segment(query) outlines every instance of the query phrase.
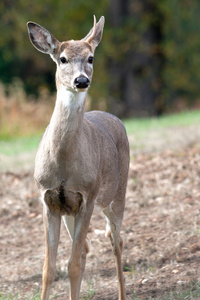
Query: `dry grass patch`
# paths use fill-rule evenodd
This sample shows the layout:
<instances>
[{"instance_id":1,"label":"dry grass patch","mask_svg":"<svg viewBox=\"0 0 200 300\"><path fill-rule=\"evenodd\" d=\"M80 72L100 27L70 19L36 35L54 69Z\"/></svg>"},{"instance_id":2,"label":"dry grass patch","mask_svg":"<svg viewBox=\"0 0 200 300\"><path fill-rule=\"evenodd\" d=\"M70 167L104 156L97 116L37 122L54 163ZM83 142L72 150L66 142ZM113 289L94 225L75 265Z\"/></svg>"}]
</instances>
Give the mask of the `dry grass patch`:
<instances>
[{"instance_id":1,"label":"dry grass patch","mask_svg":"<svg viewBox=\"0 0 200 300\"><path fill-rule=\"evenodd\" d=\"M43 130L47 125L51 116L53 109L55 98L54 96L51 96L45 88L41 90L40 96L38 101L33 97L29 96L28 98L25 93L22 84L18 79L14 83L7 88L6 89L4 85L0 84L0 139L6 139L21 136L25 136L30 135Z\"/></svg>"}]
</instances>

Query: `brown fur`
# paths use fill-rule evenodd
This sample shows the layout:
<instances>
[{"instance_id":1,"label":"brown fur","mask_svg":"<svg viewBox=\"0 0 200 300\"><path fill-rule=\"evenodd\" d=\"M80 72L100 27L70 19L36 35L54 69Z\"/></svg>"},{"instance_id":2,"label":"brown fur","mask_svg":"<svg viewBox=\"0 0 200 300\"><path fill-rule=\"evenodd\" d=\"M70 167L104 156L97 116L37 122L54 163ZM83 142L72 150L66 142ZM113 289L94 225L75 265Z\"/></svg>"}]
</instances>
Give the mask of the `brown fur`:
<instances>
[{"instance_id":1,"label":"brown fur","mask_svg":"<svg viewBox=\"0 0 200 300\"><path fill-rule=\"evenodd\" d=\"M88 60L88 56L94 55L95 49L101 39L104 22L103 16L85 38L80 41L69 41L61 43L54 38L46 29L34 23L28 24L31 41L38 50L51 55L57 66L56 78L57 82L57 98L53 115L40 143L36 157L35 166L35 179L41 192L44 209L45 236L46 242L45 262L43 272L43 279L42 300L48 300L50 295L50 288L54 278L56 266L56 256L59 239L61 218L62 216L69 233L73 241L72 251L68 266L68 271L70 283L70 299L75 300L79 298L80 288L86 260L86 255L89 251L89 242L87 238L87 233L94 207L97 206L103 210L107 220L107 236L110 237L116 262L119 286L119 300L126 300L126 295L121 261L122 245L122 239L119 234L123 217L129 162L129 146L125 129L121 121L113 115L103 112L97 111L85 113L84 111L87 88L77 89L74 83L77 77L84 76L91 83L93 71L92 65ZM62 63L60 56L66 57L66 62Z\"/></svg>"}]
</instances>

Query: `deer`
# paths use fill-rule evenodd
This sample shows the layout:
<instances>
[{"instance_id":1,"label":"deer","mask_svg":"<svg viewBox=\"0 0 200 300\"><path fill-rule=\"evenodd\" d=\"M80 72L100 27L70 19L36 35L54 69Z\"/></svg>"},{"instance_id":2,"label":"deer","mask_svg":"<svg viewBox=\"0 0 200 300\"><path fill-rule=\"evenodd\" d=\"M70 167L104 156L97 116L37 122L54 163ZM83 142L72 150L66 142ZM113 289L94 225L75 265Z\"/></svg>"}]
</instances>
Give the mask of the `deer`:
<instances>
[{"instance_id":1,"label":"deer","mask_svg":"<svg viewBox=\"0 0 200 300\"><path fill-rule=\"evenodd\" d=\"M79 300L82 279L86 262L86 257L90 249L90 241L87 235L91 217L96 208L104 213L106 220L106 237L110 238L115 259L118 280L119 300L126 300L125 284L122 263L122 253L123 241L120 233L125 205L125 198L129 166L129 143L124 125L116 116L102 111L95 111L85 112L86 96L92 80L94 55L95 50L101 40L105 20L103 16L96 22L95 15L93 27L85 37L79 40L71 40L60 42L45 28L34 22L27 22L29 38L34 47L41 52L49 55L56 64L56 83L57 93L55 105L49 124L46 129L40 142L36 155L35 161L34 178L39 189L43 206L43 216L45 239L45 259L43 269L41 300L49 300L50 292L56 271L56 259L60 235L61 220L63 220L72 241L71 255L68 262L68 275L70 287L70 300Z\"/></svg>"}]
</instances>

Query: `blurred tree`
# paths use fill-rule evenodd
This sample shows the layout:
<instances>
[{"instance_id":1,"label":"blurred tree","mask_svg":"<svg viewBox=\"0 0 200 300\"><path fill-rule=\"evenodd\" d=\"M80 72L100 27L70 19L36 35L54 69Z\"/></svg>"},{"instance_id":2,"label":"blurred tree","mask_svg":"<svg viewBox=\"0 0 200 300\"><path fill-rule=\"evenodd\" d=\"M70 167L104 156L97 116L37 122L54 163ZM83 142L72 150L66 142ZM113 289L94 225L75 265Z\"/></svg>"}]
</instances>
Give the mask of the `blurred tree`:
<instances>
[{"instance_id":1,"label":"blurred tree","mask_svg":"<svg viewBox=\"0 0 200 300\"><path fill-rule=\"evenodd\" d=\"M111 29L114 33L112 42L114 46L118 50L113 57L110 67L111 75L115 74L110 83L111 95L113 95L113 100L111 100L111 108L115 107L116 113L122 115L153 115L161 113L163 109L161 94L163 84L161 74L164 62L163 55L161 51L161 44L163 39L162 34L162 25L163 17L158 5L159 1L143 0L110 0Z\"/></svg>"},{"instance_id":2,"label":"blurred tree","mask_svg":"<svg viewBox=\"0 0 200 300\"><path fill-rule=\"evenodd\" d=\"M30 20L37 22L51 31L58 40L79 39L86 35L92 25L93 20L92 15L96 13L97 19L102 15L106 15L106 24L102 43L96 53L97 57L95 64L94 81L90 90L91 102L91 108L101 108L106 109L120 116L139 115L158 115L172 107L177 99L182 99L190 105L199 97L199 82L200 58L199 54L200 44L199 34L200 28L200 21L199 17L200 5L199 0L99 0L98 4L92 0L85 1L81 0L37 0L33 1L27 0L0 0L0 7L0 81L11 83L15 77L21 78L27 93L32 94L38 94L42 86L46 87L52 91L55 90L54 76L55 72L55 65L47 55L42 55L33 49L29 41L25 24Z\"/></svg>"},{"instance_id":3,"label":"blurred tree","mask_svg":"<svg viewBox=\"0 0 200 300\"><path fill-rule=\"evenodd\" d=\"M96 10L96 4L91 0L86 1L80 0L75 1L67 0L46 0L42 1L38 0L33 1L27 0L2 0L0 3L0 15L1 19L0 26L0 80L6 83L11 83L14 77L20 77L23 81L27 92L37 94L40 86L48 86L51 90L55 89L54 77L55 71L55 65L53 61L51 62L47 55L42 55L33 49L29 41L26 27L26 23L31 20L40 24L53 33L57 39L64 40L75 38L78 39L87 34L93 23L93 15ZM101 0L98 6L98 17L102 15L105 10L106 0Z\"/></svg>"},{"instance_id":4,"label":"blurred tree","mask_svg":"<svg viewBox=\"0 0 200 300\"><path fill-rule=\"evenodd\" d=\"M163 51L166 61L165 67L163 69L163 79L165 83L165 89L163 89L163 94L169 107L173 106L175 101L179 99L187 105L192 106L200 97L199 81L200 67L200 57L199 53L200 45L200 0L195 0L169 1L167 6L162 0L160 3L160 8L165 16L165 21L163 25L163 33L165 38L162 45Z\"/></svg>"}]
</instances>

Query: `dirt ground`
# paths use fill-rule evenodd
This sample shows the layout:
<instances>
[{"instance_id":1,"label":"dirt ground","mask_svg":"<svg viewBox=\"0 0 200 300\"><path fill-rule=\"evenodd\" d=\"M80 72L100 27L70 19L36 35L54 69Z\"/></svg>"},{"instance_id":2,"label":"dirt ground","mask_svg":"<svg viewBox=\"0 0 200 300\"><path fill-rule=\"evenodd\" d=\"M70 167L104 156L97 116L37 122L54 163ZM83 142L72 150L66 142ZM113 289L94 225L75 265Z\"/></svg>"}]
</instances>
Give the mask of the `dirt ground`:
<instances>
[{"instance_id":1,"label":"dirt ground","mask_svg":"<svg viewBox=\"0 0 200 300\"><path fill-rule=\"evenodd\" d=\"M123 264L127 294L130 299L182 299L175 296L179 292L194 287L200 280L200 144L198 140L184 144L174 149L166 147L156 151L132 151L129 178L126 199L126 206L122 231L124 243L123 258ZM44 258L44 240L42 216L42 207L39 201L39 195L33 180L32 169L22 171L18 170L0 172L0 293L7 295L16 295L16 299L31 299L41 289L42 269ZM93 216L89 233L92 244L91 250L87 258L86 269L82 286L82 299L103 300L117 300L117 281L114 261L109 239L105 239L105 220L103 214L99 213ZM57 262L57 275L52 290L52 296L57 295L56 300L68 299L68 286L67 263L70 255L71 243L63 225L62 227ZM200 294L195 298L186 299L200 299Z\"/></svg>"}]
</instances>

